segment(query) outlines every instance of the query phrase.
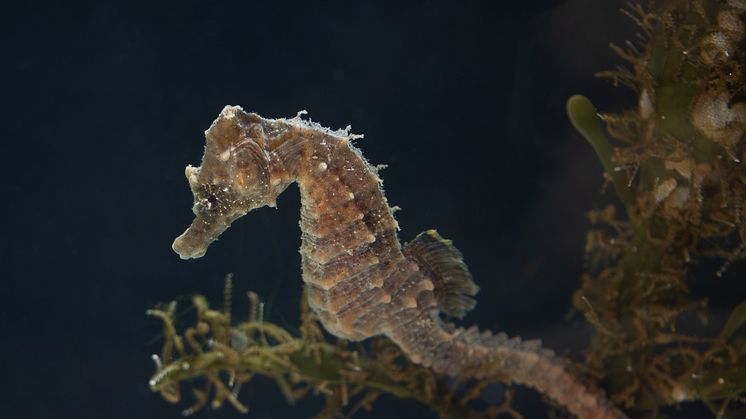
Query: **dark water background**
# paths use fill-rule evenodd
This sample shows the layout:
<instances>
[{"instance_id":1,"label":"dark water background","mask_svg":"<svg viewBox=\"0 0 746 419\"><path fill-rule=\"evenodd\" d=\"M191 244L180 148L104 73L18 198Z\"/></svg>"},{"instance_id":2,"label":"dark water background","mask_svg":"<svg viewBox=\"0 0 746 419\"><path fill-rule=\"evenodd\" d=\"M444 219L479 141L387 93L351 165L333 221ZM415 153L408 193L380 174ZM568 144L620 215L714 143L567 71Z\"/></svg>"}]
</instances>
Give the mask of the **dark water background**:
<instances>
[{"instance_id":1,"label":"dark water background","mask_svg":"<svg viewBox=\"0 0 746 419\"><path fill-rule=\"evenodd\" d=\"M225 272L236 273L236 300L253 288L267 303L266 319L293 328L297 324L300 271L297 187L280 197L278 209L263 209L239 221L198 261L181 261L169 246L191 221L191 196L182 171L187 164L199 164L204 140L202 134L225 104L236 104L267 117L292 116L304 108L312 119L332 128L351 126L367 137L357 143L372 164L389 164L382 174L390 204L404 208L397 215L404 241L431 227L460 247L481 289L478 306L465 322L530 338L542 337L547 345L561 352L585 347L588 330L577 314L568 318L571 292L578 286L582 269L587 210L610 200L601 195L601 167L589 146L573 132L563 113L566 98L577 91L593 97L601 109L614 110L633 103L633 95L591 75L618 62L606 44L632 37L636 28L616 10L622 2L585 0L426 2L264 2L242 1L4 3L0 8L2 154L5 173L2 233L0 241L2 296L0 303L0 416L7 418L175 418L187 404L172 407L146 387L154 368L149 355L159 351L160 324L143 313L153 304L202 292L218 304ZM252 408L249 418L311 417L321 406L312 398L289 407L271 381L259 380L244 388L240 397ZM355 417L435 417L417 403L383 398L373 411ZM517 403L530 419L546 415L537 395L525 390ZM227 408L199 413L199 417L223 418L244 417ZM674 417L698 417L702 410L691 408Z\"/></svg>"}]
</instances>

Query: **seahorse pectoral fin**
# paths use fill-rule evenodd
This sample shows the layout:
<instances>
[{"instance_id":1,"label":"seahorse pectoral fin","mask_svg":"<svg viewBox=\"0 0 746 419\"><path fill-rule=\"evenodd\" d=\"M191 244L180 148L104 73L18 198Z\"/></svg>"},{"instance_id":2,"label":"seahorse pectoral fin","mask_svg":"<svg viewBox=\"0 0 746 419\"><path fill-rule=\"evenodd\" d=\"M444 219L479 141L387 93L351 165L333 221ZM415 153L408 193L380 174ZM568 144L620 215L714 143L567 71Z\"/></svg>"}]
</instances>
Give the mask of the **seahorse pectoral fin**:
<instances>
[{"instance_id":1,"label":"seahorse pectoral fin","mask_svg":"<svg viewBox=\"0 0 746 419\"><path fill-rule=\"evenodd\" d=\"M457 318L461 318L477 304L473 298L480 288L475 284L459 250L452 245L451 241L443 238L434 230L427 230L405 245L403 249L404 254L419 265L421 269L431 277L434 287L434 293L440 309L448 315Z\"/></svg>"}]
</instances>

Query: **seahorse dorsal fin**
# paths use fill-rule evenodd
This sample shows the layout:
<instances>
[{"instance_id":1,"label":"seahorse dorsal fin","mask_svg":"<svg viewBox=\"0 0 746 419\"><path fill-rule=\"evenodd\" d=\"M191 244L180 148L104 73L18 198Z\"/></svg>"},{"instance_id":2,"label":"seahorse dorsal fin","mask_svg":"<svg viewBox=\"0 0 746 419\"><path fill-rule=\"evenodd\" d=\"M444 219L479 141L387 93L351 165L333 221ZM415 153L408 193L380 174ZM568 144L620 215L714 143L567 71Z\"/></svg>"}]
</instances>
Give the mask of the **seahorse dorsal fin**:
<instances>
[{"instance_id":1,"label":"seahorse dorsal fin","mask_svg":"<svg viewBox=\"0 0 746 419\"><path fill-rule=\"evenodd\" d=\"M433 283L435 296L441 310L451 317L461 318L476 305L476 301L472 298L479 291L479 287L475 284L459 250L454 247L451 241L443 238L434 230L427 230L405 245L403 251L406 256L415 262L426 272L430 275Z\"/></svg>"}]
</instances>

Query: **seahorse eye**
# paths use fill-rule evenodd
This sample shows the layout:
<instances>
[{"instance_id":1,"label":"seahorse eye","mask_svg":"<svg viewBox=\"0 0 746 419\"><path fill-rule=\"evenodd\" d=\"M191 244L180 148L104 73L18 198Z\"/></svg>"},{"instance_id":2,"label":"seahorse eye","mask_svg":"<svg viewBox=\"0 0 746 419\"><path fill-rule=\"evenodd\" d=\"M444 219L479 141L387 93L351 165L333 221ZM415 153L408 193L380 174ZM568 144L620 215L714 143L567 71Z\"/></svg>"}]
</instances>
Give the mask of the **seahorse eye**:
<instances>
[{"instance_id":1,"label":"seahorse eye","mask_svg":"<svg viewBox=\"0 0 746 419\"><path fill-rule=\"evenodd\" d=\"M208 202L213 204L217 202L218 199L217 198L215 195L209 195L208 199L207 197Z\"/></svg>"}]
</instances>

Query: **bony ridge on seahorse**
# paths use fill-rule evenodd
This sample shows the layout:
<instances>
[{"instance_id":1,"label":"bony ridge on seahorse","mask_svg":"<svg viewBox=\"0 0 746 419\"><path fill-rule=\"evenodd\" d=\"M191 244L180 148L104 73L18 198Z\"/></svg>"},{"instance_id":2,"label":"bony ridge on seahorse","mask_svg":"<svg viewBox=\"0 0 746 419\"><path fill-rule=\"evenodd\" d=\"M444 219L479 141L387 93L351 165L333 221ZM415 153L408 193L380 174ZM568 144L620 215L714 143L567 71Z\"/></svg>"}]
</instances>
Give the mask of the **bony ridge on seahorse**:
<instances>
[{"instance_id":1,"label":"bony ridge on seahorse","mask_svg":"<svg viewBox=\"0 0 746 419\"><path fill-rule=\"evenodd\" d=\"M330 334L356 341L383 334L398 344L411 360L453 377L511 381L534 388L557 402L582 419L625 418L624 414L612 406L601 390L584 382L569 371L567 362L535 341L526 341L488 332L479 332L477 328L461 329L441 319L440 313L459 318L476 305L473 297L478 290L458 250L432 230L423 233L402 247L397 236L398 225L383 193L377 171L350 142L354 137L346 131L332 131L298 117L290 119L266 119L235 106L226 106L206 132L206 145L201 167L187 166L185 172L194 196L193 211L196 217L190 227L173 242L173 249L184 259L202 257L211 243L237 219L256 208L275 205L276 199L290 183L297 182L301 193L302 269L310 305Z\"/></svg>"}]
</instances>

